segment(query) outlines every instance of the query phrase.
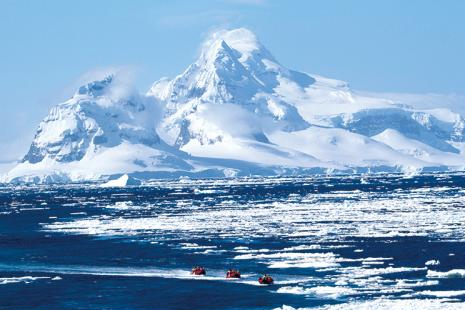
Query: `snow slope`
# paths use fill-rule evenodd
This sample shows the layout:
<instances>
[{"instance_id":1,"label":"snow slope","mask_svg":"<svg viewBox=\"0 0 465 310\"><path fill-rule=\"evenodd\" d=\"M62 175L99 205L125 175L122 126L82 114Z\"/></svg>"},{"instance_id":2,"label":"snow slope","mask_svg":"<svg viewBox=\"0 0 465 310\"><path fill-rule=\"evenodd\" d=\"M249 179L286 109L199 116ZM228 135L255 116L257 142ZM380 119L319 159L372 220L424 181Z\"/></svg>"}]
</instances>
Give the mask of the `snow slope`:
<instances>
[{"instance_id":1,"label":"snow slope","mask_svg":"<svg viewBox=\"0 0 465 310\"><path fill-rule=\"evenodd\" d=\"M76 181L100 179L127 174L141 178L183 176L205 176L298 173L305 173L456 170L463 169L465 156L465 121L462 115L441 107L427 110L418 110L403 103L374 96L365 96L351 90L346 82L291 70L280 64L251 31L240 28L215 32L203 44L198 59L179 75L172 79L164 78L154 83L146 94L140 94L120 79L118 74L111 74L100 80L90 82L80 87L71 99L52 108L51 112L40 124L29 151L18 165L2 177L2 181Z\"/></svg>"}]
</instances>

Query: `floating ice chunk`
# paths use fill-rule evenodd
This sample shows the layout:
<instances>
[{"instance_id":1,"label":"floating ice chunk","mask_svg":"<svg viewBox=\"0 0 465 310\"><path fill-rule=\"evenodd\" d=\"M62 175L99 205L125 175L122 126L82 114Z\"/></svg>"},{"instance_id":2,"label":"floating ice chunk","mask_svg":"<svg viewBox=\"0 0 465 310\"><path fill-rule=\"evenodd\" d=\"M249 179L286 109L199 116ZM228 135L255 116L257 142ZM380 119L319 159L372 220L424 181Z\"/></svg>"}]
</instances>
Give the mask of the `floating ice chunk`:
<instances>
[{"instance_id":1,"label":"floating ice chunk","mask_svg":"<svg viewBox=\"0 0 465 310\"><path fill-rule=\"evenodd\" d=\"M141 206L134 206L132 201L119 201L112 205L105 206L105 208L109 209L124 210L137 209L135 210L142 208Z\"/></svg>"},{"instance_id":2,"label":"floating ice chunk","mask_svg":"<svg viewBox=\"0 0 465 310\"><path fill-rule=\"evenodd\" d=\"M410 280L404 279L406 280L400 279L402 280L398 280L396 284L396 287L403 288L421 287L428 286L434 286L439 284L439 281L435 280L421 281Z\"/></svg>"},{"instance_id":3,"label":"floating ice chunk","mask_svg":"<svg viewBox=\"0 0 465 310\"><path fill-rule=\"evenodd\" d=\"M461 296L465 295L465 290L449 291L435 291L428 290L424 291L418 292L412 295L426 296L443 297L452 297Z\"/></svg>"},{"instance_id":4,"label":"floating ice chunk","mask_svg":"<svg viewBox=\"0 0 465 310\"><path fill-rule=\"evenodd\" d=\"M334 253L312 253L290 252L278 252L280 253L264 254L245 254L236 256L233 258L239 260L256 259L267 262L270 268L323 268L336 267L340 265L337 263Z\"/></svg>"},{"instance_id":5,"label":"floating ice chunk","mask_svg":"<svg viewBox=\"0 0 465 310\"><path fill-rule=\"evenodd\" d=\"M290 247L285 248L281 251L293 251L308 250L312 250L321 249L321 245L317 244L313 244L311 245L301 245Z\"/></svg>"},{"instance_id":6,"label":"floating ice chunk","mask_svg":"<svg viewBox=\"0 0 465 310\"><path fill-rule=\"evenodd\" d=\"M101 185L101 187L107 188L108 187L116 187L135 186L139 185L142 183L140 181L134 178L129 176L126 173L119 178L114 180L111 180Z\"/></svg>"},{"instance_id":7,"label":"floating ice chunk","mask_svg":"<svg viewBox=\"0 0 465 310\"><path fill-rule=\"evenodd\" d=\"M440 300L411 299L403 300L393 300L379 299L379 300L360 302L355 302L348 305L337 305L324 307L321 309L330 310L337 310L341 309L348 310L369 310L367 309L386 310L398 309L407 310L415 310L419 309L428 310L441 310L445 309L452 310L464 309L465 303L456 303L444 302Z\"/></svg>"},{"instance_id":8,"label":"floating ice chunk","mask_svg":"<svg viewBox=\"0 0 465 310\"><path fill-rule=\"evenodd\" d=\"M383 265L384 263L384 261L362 261L362 265Z\"/></svg>"},{"instance_id":9,"label":"floating ice chunk","mask_svg":"<svg viewBox=\"0 0 465 310\"><path fill-rule=\"evenodd\" d=\"M347 287L333 286L321 286L306 288L298 286L294 287L286 286L287 287L282 287L277 290L278 293L282 293L304 295L315 295L327 298L336 299L340 297L350 295L355 295L359 293L355 290Z\"/></svg>"},{"instance_id":10,"label":"floating ice chunk","mask_svg":"<svg viewBox=\"0 0 465 310\"><path fill-rule=\"evenodd\" d=\"M224 193L228 193L228 190L222 189L224 190L218 189L201 189L195 188L194 191L195 194L213 194Z\"/></svg>"},{"instance_id":11,"label":"floating ice chunk","mask_svg":"<svg viewBox=\"0 0 465 310\"><path fill-rule=\"evenodd\" d=\"M427 277L430 278L465 278L465 269L455 269L448 271L444 272L429 270L427 272Z\"/></svg>"},{"instance_id":12,"label":"floating ice chunk","mask_svg":"<svg viewBox=\"0 0 465 310\"><path fill-rule=\"evenodd\" d=\"M287 305L283 305L282 307L273 309L274 310L296 310L295 308Z\"/></svg>"},{"instance_id":13,"label":"floating ice chunk","mask_svg":"<svg viewBox=\"0 0 465 310\"><path fill-rule=\"evenodd\" d=\"M352 279L357 279L366 278L388 274L403 273L423 271L427 269L425 268L403 267L396 267L376 268L372 268L350 267L340 268L340 271L347 273L349 273Z\"/></svg>"},{"instance_id":14,"label":"floating ice chunk","mask_svg":"<svg viewBox=\"0 0 465 310\"><path fill-rule=\"evenodd\" d=\"M334 305L330 305L314 308L299 308L299 310L352 310L395 310L399 309L406 310L416 310L420 309L425 310L463 310L465 307L465 303L461 302L450 302L444 299L388 299L383 298L367 301L351 301L351 302ZM282 307L273 309L276 310L295 310L297 309L290 306L284 305Z\"/></svg>"},{"instance_id":15,"label":"floating ice chunk","mask_svg":"<svg viewBox=\"0 0 465 310\"><path fill-rule=\"evenodd\" d=\"M271 268L314 268L316 269L321 268L325 268L336 267L340 265L338 264L333 262L317 261L310 260L308 261L303 260L298 262L288 261L270 263L268 267Z\"/></svg>"},{"instance_id":16,"label":"floating ice chunk","mask_svg":"<svg viewBox=\"0 0 465 310\"><path fill-rule=\"evenodd\" d=\"M424 265L428 266L439 265L440 263L440 261L438 260L430 260L424 263L426 264Z\"/></svg>"}]
</instances>

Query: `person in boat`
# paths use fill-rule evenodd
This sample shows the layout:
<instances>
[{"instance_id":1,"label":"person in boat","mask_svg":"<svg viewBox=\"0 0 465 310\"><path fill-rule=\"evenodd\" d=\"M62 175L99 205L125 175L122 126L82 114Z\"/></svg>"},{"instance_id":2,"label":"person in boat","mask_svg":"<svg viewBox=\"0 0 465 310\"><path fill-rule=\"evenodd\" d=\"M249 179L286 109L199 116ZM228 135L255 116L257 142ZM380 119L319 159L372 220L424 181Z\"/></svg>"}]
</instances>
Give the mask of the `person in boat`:
<instances>
[{"instance_id":1,"label":"person in boat","mask_svg":"<svg viewBox=\"0 0 465 310\"><path fill-rule=\"evenodd\" d=\"M206 271L205 268L199 266L195 266L192 270L191 274L192 273L194 275L206 275Z\"/></svg>"},{"instance_id":2,"label":"person in boat","mask_svg":"<svg viewBox=\"0 0 465 310\"><path fill-rule=\"evenodd\" d=\"M265 274L257 280L260 282L258 283L263 284L272 284L274 281L272 277L266 274Z\"/></svg>"},{"instance_id":3,"label":"person in boat","mask_svg":"<svg viewBox=\"0 0 465 310\"><path fill-rule=\"evenodd\" d=\"M240 278L241 276L240 277L240 272L238 270L234 269L229 269L226 275L226 278Z\"/></svg>"}]
</instances>

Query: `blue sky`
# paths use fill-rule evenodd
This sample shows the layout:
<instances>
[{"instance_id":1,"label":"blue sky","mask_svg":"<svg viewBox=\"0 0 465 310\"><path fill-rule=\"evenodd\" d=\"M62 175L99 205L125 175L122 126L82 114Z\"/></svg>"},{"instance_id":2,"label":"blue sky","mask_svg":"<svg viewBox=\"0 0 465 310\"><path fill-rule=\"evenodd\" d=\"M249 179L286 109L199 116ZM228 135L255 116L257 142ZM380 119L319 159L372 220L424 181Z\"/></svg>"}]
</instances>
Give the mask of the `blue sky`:
<instances>
[{"instance_id":1,"label":"blue sky","mask_svg":"<svg viewBox=\"0 0 465 310\"><path fill-rule=\"evenodd\" d=\"M137 86L144 92L159 77L176 75L195 59L201 42L210 31L219 28L246 27L257 33L262 42L284 66L299 70L348 81L353 89L387 93L428 93L465 95L465 17L465 1L391 0L382 1L343 0L307 1L240 0L152 1L147 0L127 1L106 0L92 1L41 1L1 0L0 5L0 91L2 95L0 119L0 160L18 157L25 151L40 120L45 117L50 107L71 95L78 80L86 71L113 66L130 66L136 70Z\"/></svg>"}]
</instances>

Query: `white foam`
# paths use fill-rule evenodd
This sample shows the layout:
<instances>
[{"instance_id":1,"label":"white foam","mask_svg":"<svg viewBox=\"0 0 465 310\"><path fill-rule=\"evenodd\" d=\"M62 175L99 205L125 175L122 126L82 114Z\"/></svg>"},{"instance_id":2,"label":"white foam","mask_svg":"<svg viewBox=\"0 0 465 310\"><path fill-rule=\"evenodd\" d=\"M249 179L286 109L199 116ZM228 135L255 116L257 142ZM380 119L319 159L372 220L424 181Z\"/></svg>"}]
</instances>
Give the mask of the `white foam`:
<instances>
[{"instance_id":1,"label":"white foam","mask_svg":"<svg viewBox=\"0 0 465 310\"><path fill-rule=\"evenodd\" d=\"M19 270L23 269L29 271L52 274L58 275L52 278L50 277L34 277L30 276L9 278L0 278L0 284L5 284L22 282L29 283L38 279L49 279L54 281L61 280L63 275L87 275L129 277L158 278L205 281L231 281L225 277L225 270L207 269L207 276L202 276L192 275L190 270L180 269L149 268L137 267L133 267L129 268L125 267L86 266L80 265L72 265L66 266L54 265L31 265L29 264L24 266L16 265L9 267L6 264L1 266L2 270ZM242 273L240 278L233 282L235 283L253 285L259 285L258 280L258 275L252 274ZM307 278L295 277L290 279L282 281L274 281L278 285L287 285L291 284L304 283L310 279Z\"/></svg>"},{"instance_id":2,"label":"white foam","mask_svg":"<svg viewBox=\"0 0 465 310\"><path fill-rule=\"evenodd\" d=\"M214 246L203 246L199 245L196 243L181 243L178 245L180 245L182 249L215 249L218 247Z\"/></svg>"},{"instance_id":3,"label":"white foam","mask_svg":"<svg viewBox=\"0 0 465 310\"><path fill-rule=\"evenodd\" d=\"M8 277L0 278L0 284L4 284L21 283L29 283L39 279L50 279L50 277L38 277L28 276L25 276L21 277Z\"/></svg>"}]
</instances>

